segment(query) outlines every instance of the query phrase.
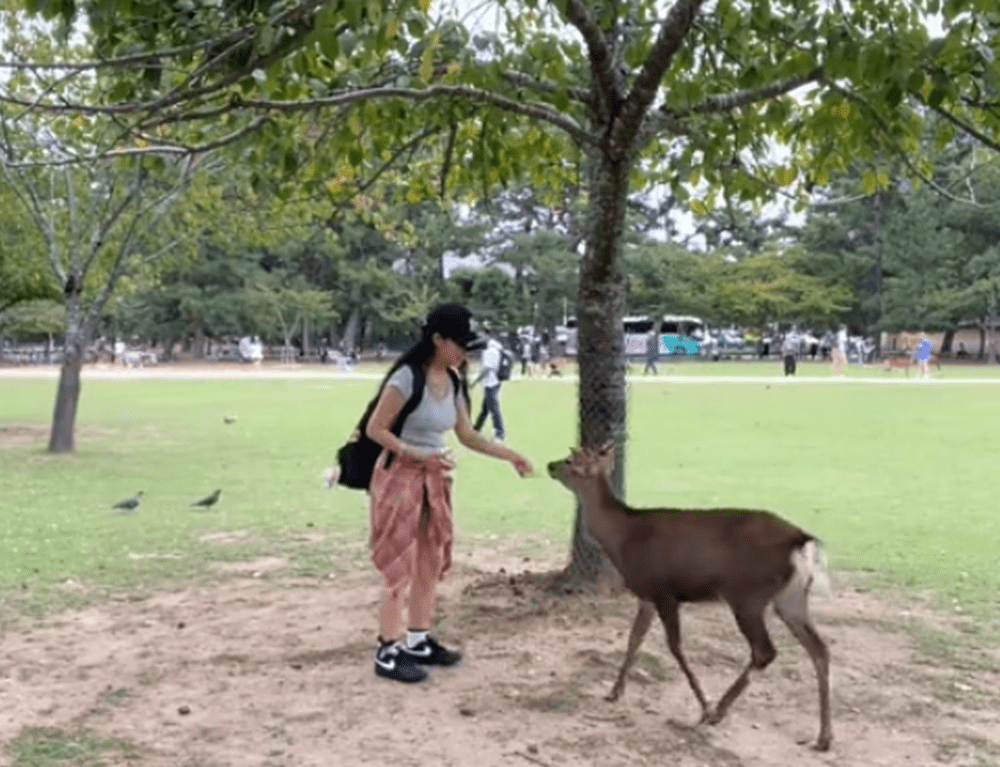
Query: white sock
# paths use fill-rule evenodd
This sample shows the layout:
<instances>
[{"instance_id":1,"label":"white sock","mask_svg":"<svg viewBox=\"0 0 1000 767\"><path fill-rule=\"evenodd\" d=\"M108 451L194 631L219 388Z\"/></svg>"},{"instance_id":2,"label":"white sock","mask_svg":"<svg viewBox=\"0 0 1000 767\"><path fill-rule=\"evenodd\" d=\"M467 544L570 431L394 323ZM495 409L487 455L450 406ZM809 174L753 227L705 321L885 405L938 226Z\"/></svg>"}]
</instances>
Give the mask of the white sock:
<instances>
[{"instance_id":1,"label":"white sock","mask_svg":"<svg viewBox=\"0 0 1000 767\"><path fill-rule=\"evenodd\" d=\"M428 635L428 630L419 630L409 629L406 640L406 646L411 649L416 647L426 640Z\"/></svg>"}]
</instances>

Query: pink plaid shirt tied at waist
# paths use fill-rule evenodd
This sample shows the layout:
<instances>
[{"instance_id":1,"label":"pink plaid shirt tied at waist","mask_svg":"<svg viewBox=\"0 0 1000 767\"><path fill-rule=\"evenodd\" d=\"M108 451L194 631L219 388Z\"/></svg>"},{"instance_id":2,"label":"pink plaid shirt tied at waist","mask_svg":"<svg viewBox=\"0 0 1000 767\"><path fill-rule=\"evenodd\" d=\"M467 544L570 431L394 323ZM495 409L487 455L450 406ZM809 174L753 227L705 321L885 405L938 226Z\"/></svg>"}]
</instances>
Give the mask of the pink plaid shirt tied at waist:
<instances>
[{"instance_id":1,"label":"pink plaid shirt tied at waist","mask_svg":"<svg viewBox=\"0 0 1000 767\"><path fill-rule=\"evenodd\" d=\"M447 471L410 458L395 456L389 466L385 467L388 451L383 451L375 467L371 483L372 558L375 566L385 579L388 589L395 593L409 585L414 576L418 534L425 503L427 508L427 537L431 545L427 555L439 558L438 571L442 578L450 567L453 536L451 497L452 478Z\"/></svg>"}]
</instances>

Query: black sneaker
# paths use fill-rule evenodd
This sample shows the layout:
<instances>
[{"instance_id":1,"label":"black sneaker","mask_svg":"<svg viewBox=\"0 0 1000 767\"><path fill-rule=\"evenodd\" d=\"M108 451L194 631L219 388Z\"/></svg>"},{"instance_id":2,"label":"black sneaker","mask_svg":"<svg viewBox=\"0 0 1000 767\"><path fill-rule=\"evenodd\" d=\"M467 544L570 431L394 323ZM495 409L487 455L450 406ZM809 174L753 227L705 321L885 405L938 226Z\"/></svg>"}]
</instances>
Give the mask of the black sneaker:
<instances>
[{"instance_id":1,"label":"black sneaker","mask_svg":"<svg viewBox=\"0 0 1000 767\"><path fill-rule=\"evenodd\" d=\"M405 642L400 642L399 646L400 654L409 658L412 662L423 665L430 665L448 667L458 664L462 659L461 653L444 648L430 635L426 639L413 648L408 647Z\"/></svg>"},{"instance_id":2,"label":"black sneaker","mask_svg":"<svg viewBox=\"0 0 1000 767\"><path fill-rule=\"evenodd\" d=\"M374 668L377 676L405 683L417 683L426 679L428 675L426 671L418 666L410 656L400 652L400 645L396 644L385 647L380 647L376 650Z\"/></svg>"}]
</instances>

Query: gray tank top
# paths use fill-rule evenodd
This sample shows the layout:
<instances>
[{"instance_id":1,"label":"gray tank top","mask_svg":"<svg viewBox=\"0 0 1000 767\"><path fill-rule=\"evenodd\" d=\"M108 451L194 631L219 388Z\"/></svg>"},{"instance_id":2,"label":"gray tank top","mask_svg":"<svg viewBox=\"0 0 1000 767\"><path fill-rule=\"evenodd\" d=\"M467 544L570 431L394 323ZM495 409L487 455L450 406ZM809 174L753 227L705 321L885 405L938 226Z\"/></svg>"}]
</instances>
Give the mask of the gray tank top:
<instances>
[{"instance_id":1,"label":"gray tank top","mask_svg":"<svg viewBox=\"0 0 1000 767\"><path fill-rule=\"evenodd\" d=\"M457 412L456 393L449 375L447 394L439 400L432 393L429 386L425 385L422 397L418 405L406 419L400 437L409 446L433 452L439 451L445 447L444 434L457 424ZM413 392L414 379L412 370L408 365L404 365L388 379L387 385L396 388L407 401Z\"/></svg>"}]
</instances>

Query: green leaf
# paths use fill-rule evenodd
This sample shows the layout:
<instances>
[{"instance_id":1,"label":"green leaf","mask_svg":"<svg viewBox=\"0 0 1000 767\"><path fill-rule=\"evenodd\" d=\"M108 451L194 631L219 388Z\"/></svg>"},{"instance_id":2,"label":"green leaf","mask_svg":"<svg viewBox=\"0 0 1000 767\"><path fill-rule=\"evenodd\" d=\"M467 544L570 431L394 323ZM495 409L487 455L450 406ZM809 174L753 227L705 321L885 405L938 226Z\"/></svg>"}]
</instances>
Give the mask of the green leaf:
<instances>
[{"instance_id":1,"label":"green leaf","mask_svg":"<svg viewBox=\"0 0 1000 767\"><path fill-rule=\"evenodd\" d=\"M408 33L413 37L419 39L423 38L425 33L426 27L423 19L419 17L413 16L407 20L406 25Z\"/></svg>"},{"instance_id":2,"label":"green leaf","mask_svg":"<svg viewBox=\"0 0 1000 767\"><path fill-rule=\"evenodd\" d=\"M339 39L334 30L330 29L317 29L316 32L320 48L324 55L332 61L336 61L339 55L340 51Z\"/></svg>"},{"instance_id":3,"label":"green leaf","mask_svg":"<svg viewBox=\"0 0 1000 767\"><path fill-rule=\"evenodd\" d=\"M939 107L942 103L947 95L947 91L943 88L934 87L927 98L927 103L930 107L935 108Z\"/></svg>"},{"instance_id":4,"label":"green leaf","mask_svg":"<svg viewBox=\"0 0 1000 767\"><path fill-rule=\"evenodd\" d=\"M888 106L893 109L899 106L903 97L903 89L898 85L900 84L893 82L886 91L885 99Z\"/></svg>"}]
</instances>

